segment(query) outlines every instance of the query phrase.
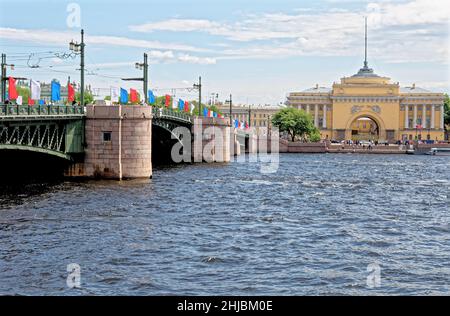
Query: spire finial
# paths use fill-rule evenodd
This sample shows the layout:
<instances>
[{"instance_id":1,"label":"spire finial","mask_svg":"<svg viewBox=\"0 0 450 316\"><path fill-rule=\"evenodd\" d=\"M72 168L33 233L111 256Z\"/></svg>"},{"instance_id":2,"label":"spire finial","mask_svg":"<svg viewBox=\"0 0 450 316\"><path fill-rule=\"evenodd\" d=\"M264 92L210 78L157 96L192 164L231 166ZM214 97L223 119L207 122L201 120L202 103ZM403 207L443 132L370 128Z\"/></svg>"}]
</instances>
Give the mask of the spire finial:
<instances>
[{"instance_id":1,"label":"spire finial","mask_svg":"<svg viewBox=\"0 0 450 316\"><path fill-rule=\"evenodd\" d=\"M368 66L367 53L368 47L367 26L367 15L365 18L365 56L364 67L367 68Z\"/></svg>"}]
</instances>

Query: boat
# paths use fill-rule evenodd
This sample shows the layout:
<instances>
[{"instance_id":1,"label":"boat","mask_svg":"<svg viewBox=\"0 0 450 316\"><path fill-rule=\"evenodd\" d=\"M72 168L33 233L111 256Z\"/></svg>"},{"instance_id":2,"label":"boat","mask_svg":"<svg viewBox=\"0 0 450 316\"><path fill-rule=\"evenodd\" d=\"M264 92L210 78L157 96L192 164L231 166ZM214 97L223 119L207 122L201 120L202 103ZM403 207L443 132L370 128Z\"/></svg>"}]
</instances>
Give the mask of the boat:
<instances>
[{"instance_id":1,"label":"boat","mask_svg":"<svg viewBox=\"0 0 450 316\"><path fill-rule=\"evenodd\" d=\"M431 148L431 150L430 151L425 153L426 155L441 156L450 156L450 148Z\"/></svg>"}]
</instances>

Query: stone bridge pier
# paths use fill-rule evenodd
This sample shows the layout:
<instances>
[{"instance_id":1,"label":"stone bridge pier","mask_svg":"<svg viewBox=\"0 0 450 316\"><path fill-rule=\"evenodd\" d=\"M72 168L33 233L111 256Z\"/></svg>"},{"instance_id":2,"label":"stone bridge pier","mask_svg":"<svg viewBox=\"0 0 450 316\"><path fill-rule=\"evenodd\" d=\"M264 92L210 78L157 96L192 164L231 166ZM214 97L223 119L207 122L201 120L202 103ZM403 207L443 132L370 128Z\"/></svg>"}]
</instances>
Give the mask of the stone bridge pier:
<instances>
[{"instance_id":1,"label":"stone bridge pier","mask_svg":"<svg viewBox=\"0 0 450 316\"><path fill-rule=\"evenodd\" d=\"M235 148L231 149L231 136L231 130L229 118L213 118L206 117L202 118L194 118L191 132L193 137L192 155L194 162L206 162L210 163L215 162L230 162L232 153Z\"/></svg>"},{"instance_id":2,"label":"stone bridge pier","mask_svg":"<svg viewBox=\"0 0 450 316\"><path fill-rule=\"evenodd\" d=\"M70 166L66 171L66 175L72 177L82 177L110 179L152 178L152 108L147 106L122 106L88 105L86 110L85 133L85 156L84 163L77 163Z\"/></svg>"}]
</instances>

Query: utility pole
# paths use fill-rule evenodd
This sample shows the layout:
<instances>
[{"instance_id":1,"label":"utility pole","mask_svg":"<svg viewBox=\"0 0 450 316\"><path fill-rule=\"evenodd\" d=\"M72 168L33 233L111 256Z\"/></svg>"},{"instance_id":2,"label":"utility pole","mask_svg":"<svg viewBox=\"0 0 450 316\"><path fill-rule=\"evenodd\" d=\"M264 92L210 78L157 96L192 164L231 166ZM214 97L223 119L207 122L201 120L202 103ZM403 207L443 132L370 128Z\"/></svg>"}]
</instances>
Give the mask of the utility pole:
<instances>
[{"instance_id":1,"label":"utility pole","mask_svg":"<svg viewBox=\"0 0 450 316\"><path fill-rule=\"evenodd\" d=\"M202 112L201 95L202 85L201 80L201 76L199 76L199 82L198 84L194 84L193 87L194 89L198 89L199 93L199 102L198 100L199 104L198 104L199 106L199 115L197 116L201 116Z\"/></svg>"},{"instance_id":2,"label":"utility pole","mask_svg":"<svg viewBox=\"0 0 450 316\"><path fill-rule=\"evenodd\" d=\"M81 33L81 43L79 44L75 42L71 41L69 45L70 50L74 52L76 54L80 54L80 105L83 106L85 105L84 97L85 91L84 79L85 73L85 50L84 35L84 31L82 28Z\"/></svg>"},{"instance_id":3,"label":"utility pole","mask_svg":"<svg viewBox=\"0 0 450 316\"><path fill-rule=\"evenodd\" d=\"M148 104L148 57L147 53L144 53L144 62L143 69L144 73L143 77L144 81L143 83L144 95L145 104Z\"/></svg>"},{"instance_id":4,"label":"utility pole","mask_svg":"<svg viewBox=\"0 0 450 316\"><path fill-rule=\"evenodd\" d=\"M6 54L2 54L1 57L1 103L4 103L6 99Z\"/></svg>"},{"instance_id":5,"label":"utility pole","mask_svg":"<svg viewBox=\"0 0 450 316\"><path fill-rule=\"evenodd\" d=\"M230 126L234 125L232 123L233 120L232 117L233 112L232 114L233 110L232 112L232 94L230 94L230 99L225 101L228 102L229 102L229 106L230 106L229 110L230 114L229 116L230 120Z\"/></svg>"},{"instance_id":6,"label":"utility pole","mask_svg":"<svg viewBox=\"0 0 450 316\"><path fill-rule=\"evenodd\" d=\"M85 51L84 36L84 31L82 28L81 33L81 42L80 47L81 45L80 64L81 87L80 94L80 105L83 107L85 103L84 96L84 91L85 87L84 86L84 76L85 68L84 70L85 65L84 60L85 54L84 56Z\"/></svg>"},{"instance_id":7,"label":"utility pole","mask_svg":"<svg viewBox=\"0 0 450 316\"><path fill-rule=\"evenodd\" d=\"M143 89L145 104L148 104L148 57L147 53L144 53L144 62L142 63L135 62L135 68L138 69L143 70L143 77L141 78L122 78L122 80L127 81L143 81Z\"/></svg>"},{"instance_id":8,"label":"utility pole","mask_svg":"<svg viewBox=\"0 0 450 316\"><path fill-rule=\"evenodd\" d=\"M248 114L249 118L248 119L248 124L250 128L251 125L251 107L249 103L248 110Z\"/></svg>"}]
</instances>

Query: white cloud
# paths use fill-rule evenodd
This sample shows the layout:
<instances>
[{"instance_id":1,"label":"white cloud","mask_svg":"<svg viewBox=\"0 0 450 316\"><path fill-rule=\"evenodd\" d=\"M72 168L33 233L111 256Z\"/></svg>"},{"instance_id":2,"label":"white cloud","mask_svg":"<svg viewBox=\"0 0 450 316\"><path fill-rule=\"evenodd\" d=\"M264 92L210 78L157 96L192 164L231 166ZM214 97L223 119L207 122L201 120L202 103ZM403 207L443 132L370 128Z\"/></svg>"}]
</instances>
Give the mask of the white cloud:
<instances>
[{"instance_id":1,"label":"white cloud","mask_svg":"<svg viewBox=\"0 0 450 316\"><path fill-rule=\"evenodd\" d=\"M182 54L177 57L178 61L189 63L198 64L202 64L207 65L216 64L216 60L215 58L203 57L193 56L186 54Z\"/></svg>"},{"instance_id":2,"label":"white cloud","mask_svg":"<svg viewBox=\"0 0 450 316\"><path fill-rule=\"evenodd\" d=\"M77 33L71 32L53 31L37 29L23 29L0 27L0 39L13 40L17 40L25 42L31 42L45 44L57 44L68 48L68 43L72 40L77 40L81 36ZM208 50L192 46L175 43L164 43L157 41L151 41L135 39L126 37L110 36L100 36L85 34L85 40L88 45L96 45L119 46L140 48L149 49L156 49L182 51L193 52L204 52Z\"/></svg>"},{"instance_id":3,"label":"white cloud","mask_svg":"<svg viewBox=\"0 0 450 316\"><path fill-rule=\"evenodd\" d=\"M174 19L131 26L131 30L142 32L169 31L176 32L203 32L230 40L233 45L227 49L221 50L216 60L246 58L280 58L292 56L354 56L363 54L363 16L368 16L370 31L370 56L388 62L447 62L449 53L449 33L446 27L449 23L450 5L447 1L435 0L415 0L398 2L386 0L377 2L359 1L367 4L364 10L336 10L320 11L300 10L290 14L282 13L248 14L236 22L221 22L202 19ZM249 42L244 47L240 42Z\"/></svg>"}]
</instances>

